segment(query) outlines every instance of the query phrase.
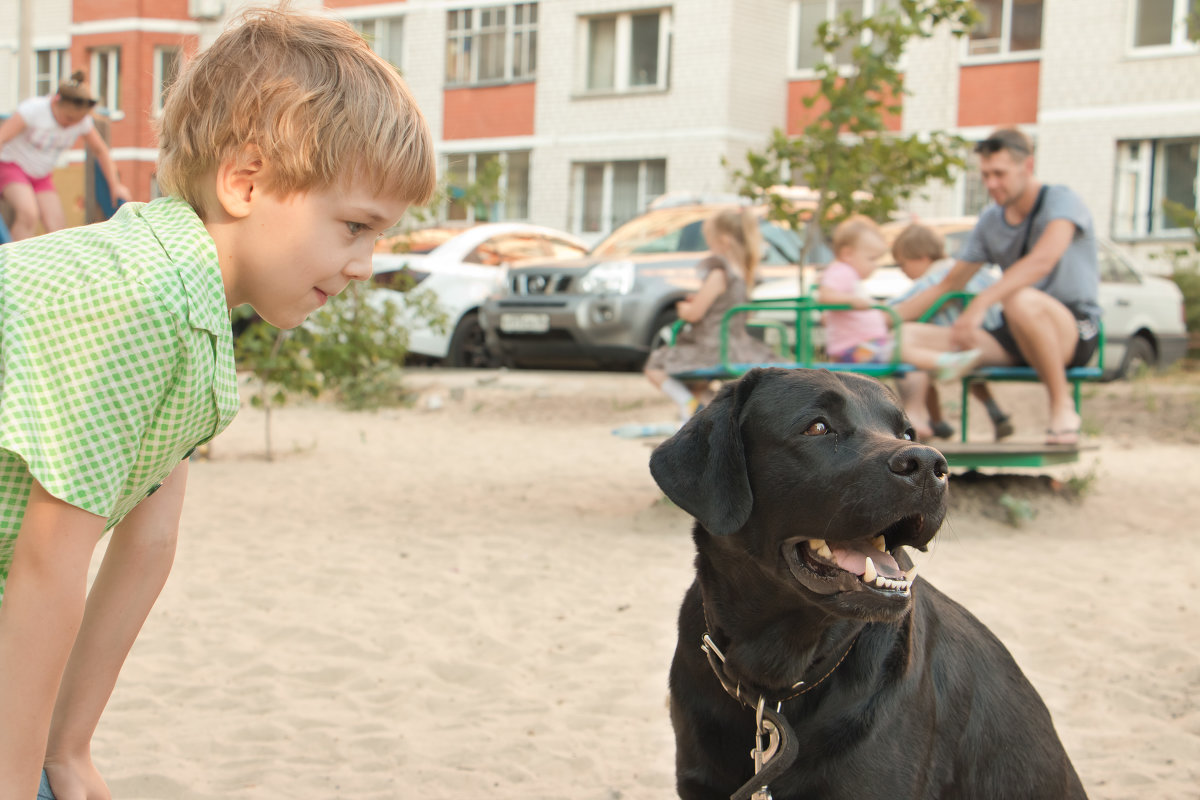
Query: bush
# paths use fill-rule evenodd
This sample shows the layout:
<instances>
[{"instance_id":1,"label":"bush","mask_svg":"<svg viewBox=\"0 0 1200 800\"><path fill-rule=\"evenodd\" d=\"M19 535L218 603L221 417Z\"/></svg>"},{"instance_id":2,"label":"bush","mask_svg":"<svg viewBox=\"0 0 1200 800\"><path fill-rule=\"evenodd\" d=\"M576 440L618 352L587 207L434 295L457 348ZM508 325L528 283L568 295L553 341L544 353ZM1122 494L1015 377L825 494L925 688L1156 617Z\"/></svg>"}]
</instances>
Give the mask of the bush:
<instances>
[{"instance_id":1,"label":"bush","mask_svg":"<svg viewBox=\"0 0 1200 800\"><path fill-rule=\"evenodd\" d=\"M270 411L297 395L317 396L329 392L341 406L354 410L373 409L405 403L401 368L407 355L409 323L419 321L441 331L446 327L445 315L438 309L433 293L417 289L406 293L404 310L394 300L368 302L369 287L356 281L315 313L301 326L292 330L280 330L258 318L248 306L235 309L232 322L236 333L235 358L239 370L251 372L260 386L249 402L267 412L266 450L271 458Z\"/></svg>"},{"instance_id":2,"label":"bush","mask_svg":"<svg viewBox=\"0 0 1200 800\"><path fill-rule=\"evenodd\" d=\"M1179 286L1184 298L1187 330L1195 337L1200 334L1200 213L1169 201L1165 204L1168 217L1177 226L1190 228L1193 236L1192 243L1167 252L1165 256L1171 260L1174 266L1171 278ZM1200 357L1200 353L1192 352L1191 357Z\"/></svg>"}]
</instances>

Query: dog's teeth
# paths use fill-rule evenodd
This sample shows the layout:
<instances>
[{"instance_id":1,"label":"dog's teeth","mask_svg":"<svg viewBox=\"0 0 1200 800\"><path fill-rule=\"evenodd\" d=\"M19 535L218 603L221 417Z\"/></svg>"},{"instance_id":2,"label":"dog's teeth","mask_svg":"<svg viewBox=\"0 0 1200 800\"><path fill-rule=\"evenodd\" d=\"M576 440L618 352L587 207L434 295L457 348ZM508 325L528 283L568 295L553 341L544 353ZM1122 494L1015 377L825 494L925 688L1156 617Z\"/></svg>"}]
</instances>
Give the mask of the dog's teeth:
<instances>
[{"instance_id":1,"label":"dog's teeth","mask_svg":"<svg viewBox=\"0 0 1200 800\"><path fill-rule=\"evenodd\" d=\"M831 550L823 540L817 552L818 555L823 558L829 560L833 560L833 555Z\"/></svg>"},{"instance_id":2,"label":"dog's teeth","mask_svg":"<svg viewBox=\"0 0 1200 800\"><path fill-rule=\"evenodd\" d=\"M806 542L811 550L818 551L822 547L826 546L825 540L819 539L811 539Z\"/></svg>"},{"instance_id":3,"label":"dog's teeth","mask_svg":"<svg viewBox=\"0 0 1200 800\"><path fill-rule=\"evenodd\" d=\"M885 537L882 535L875 537L872 541L873 546L878 550L882 552L886 552L886 546Z\"/></svg>"},{"instance_id":4,"label":"dog's teeth","mask_svg":"<svg viewBox=\"0 0 1200 800\"><path fill-rule=\"evenodd\" d=\"M865 561L865 568L862 579L865 583L874 583L878 575L875 566L870 557L867 557Z\"/></svg>"}]
</instances>

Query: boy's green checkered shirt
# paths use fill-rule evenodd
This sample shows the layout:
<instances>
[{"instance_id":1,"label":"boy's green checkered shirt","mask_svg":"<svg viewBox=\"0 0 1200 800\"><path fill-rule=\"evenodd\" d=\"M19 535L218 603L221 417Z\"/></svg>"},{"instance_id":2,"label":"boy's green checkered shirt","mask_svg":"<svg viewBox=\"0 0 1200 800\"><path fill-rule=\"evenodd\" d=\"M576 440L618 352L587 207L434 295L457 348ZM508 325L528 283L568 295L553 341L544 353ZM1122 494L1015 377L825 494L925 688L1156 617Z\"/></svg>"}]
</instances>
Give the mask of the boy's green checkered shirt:
<instances>
[{"instance_id":1,"label":"boy's green checkered shirt","mask_svg":"<svg viewBox=\"0 0 1200 800\"><path fill-rule=\"evenodd\" d=\"M238 407L231 327L214 243L190 205L171 197L144 204L125 204L109 222L68 230L0 247L0 598L33 477L53 496L107 519L109 529L152 492L197 445L209 440L229 424Z\"/></svg>"}]
</instances>

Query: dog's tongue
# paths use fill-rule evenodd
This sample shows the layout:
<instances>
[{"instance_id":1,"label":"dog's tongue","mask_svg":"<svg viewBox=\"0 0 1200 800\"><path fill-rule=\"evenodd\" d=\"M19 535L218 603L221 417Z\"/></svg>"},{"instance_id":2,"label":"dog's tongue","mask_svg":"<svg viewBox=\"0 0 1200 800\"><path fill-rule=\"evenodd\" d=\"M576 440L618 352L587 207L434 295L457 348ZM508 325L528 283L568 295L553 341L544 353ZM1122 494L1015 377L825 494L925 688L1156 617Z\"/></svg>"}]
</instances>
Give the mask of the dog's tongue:
<instances>
[{"instance_id":1,"label":"dog's tongue","mask_svg":"<svg viewBox=\"0 0 1200 800\"><path fill-rule=\"evenodd\" d=\"M905 575L891 554L877 549L867 543L863 543L863 549L858 549L854 543L837 544L829 543L830 550L837 565L848 572L861 576L866 571L865 558L870 557L875 567L877 574L890 579L903 579Z\"/></svg>"}]
</instances>

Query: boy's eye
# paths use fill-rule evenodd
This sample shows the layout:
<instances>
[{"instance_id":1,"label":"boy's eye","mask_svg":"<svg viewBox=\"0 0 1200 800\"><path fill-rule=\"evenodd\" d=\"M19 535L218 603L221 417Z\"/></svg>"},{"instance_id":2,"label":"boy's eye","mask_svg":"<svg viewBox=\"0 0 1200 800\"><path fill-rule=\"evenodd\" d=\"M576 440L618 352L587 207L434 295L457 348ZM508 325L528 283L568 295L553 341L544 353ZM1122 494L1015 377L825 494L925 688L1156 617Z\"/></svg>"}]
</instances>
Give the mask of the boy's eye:
<instances>
[{"instance_id":1,"label":"boy's eye","mask_svg":"<svg viewBox=\"0 0 1200 800\"><path fill-rule=\"evenodd\" d=\"M352 235L356 236L368 229L368 226L364 224L356 222L347 221L346 224L349 231Z\"/></svg>"}]
</instances>

